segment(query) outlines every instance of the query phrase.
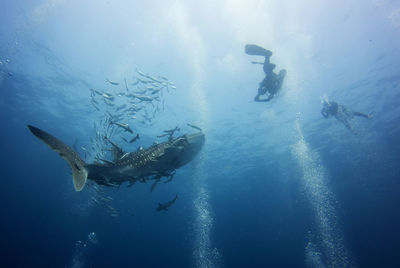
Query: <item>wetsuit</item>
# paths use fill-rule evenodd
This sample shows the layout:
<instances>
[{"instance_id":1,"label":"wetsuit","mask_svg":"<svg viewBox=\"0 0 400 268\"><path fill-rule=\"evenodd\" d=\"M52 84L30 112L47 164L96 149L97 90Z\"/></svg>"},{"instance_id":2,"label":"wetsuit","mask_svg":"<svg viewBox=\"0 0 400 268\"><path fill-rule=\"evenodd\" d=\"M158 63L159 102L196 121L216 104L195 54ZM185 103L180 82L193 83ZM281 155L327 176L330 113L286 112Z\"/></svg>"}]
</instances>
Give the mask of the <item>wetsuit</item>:
<instances>
[{"instance_id":1,"label":"wetsuit","mask_svg":"<svg viewBox=\"0 0 400 268\"><path fill-rule=\"evenodd\" d=\"M258 90L258 92L254 100L258 102L266 102L270 101L279 90L281 88L286 72L285 70L281 70L279 74L276 74L271 70L276 66L272 63L269 67L270 72L266 74L265 78L263 80L260 84ZM262 95L266 95L268 91L269 95L267 99L260 99L261 94ZM266 69L265 67L264 70Z\"/></svg>"},{"instance_id":2,"label":"wetsuit","mask_svg":"<svg viewBox=\"0 0 400 268\"><path fill-rule=\"evenodd\" d=\"M264 48L257 45L251 44L247 44L245 47L245 53L249 55L265 56L265 59L263 65L263 69L265 74L265 78L263 80L259 85L258 92L254 100L258 102L266 102L270 101L277 92L278 92L282 85L286 72L285 70L281 70L279 74L274 73L273 71L276 66L275 64L270 63L270 57L272 56L272 52ZM260 95L265 95L269 92L268 98L264 99L260 99Z\"/></svg>"},{"instance_id":3,"label":"wetsuit","mask_svg":"<svg viewBox=\"0 0 400 268\"><path fill-rule=\"evenodd\" d=\"M363 113L352 111L348 109L344 106L339 104L338 103L333 101L329 102L325 101L321 113L325 118L328 118L329 116L333 116L338 120L344 124L349 130L352 130L351 126L349 122L354 116L357 116L367 118L371 118L371 116Z\"/></svg>"}]
</instances>

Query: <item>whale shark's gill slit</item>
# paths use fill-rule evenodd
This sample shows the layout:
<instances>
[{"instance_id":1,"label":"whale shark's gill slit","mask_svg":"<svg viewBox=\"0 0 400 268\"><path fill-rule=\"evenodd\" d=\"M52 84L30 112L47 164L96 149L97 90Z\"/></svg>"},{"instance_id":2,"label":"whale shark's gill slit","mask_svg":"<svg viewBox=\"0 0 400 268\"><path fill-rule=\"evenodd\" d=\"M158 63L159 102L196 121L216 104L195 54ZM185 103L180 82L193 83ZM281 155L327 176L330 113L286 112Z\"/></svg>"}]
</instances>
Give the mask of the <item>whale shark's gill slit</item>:
<instances>
[{"instance_id":1,"label":"whale shark's gill slit","mask_svg":"<svg viewBox=\"0 0 400 268\"><path fill-rule=\"evenodd\" d=\"M308 237L309 241L305 249L306 259L307 265L313 267L355 267L350 254L345 245L343 232L336 214L335 204L337 203L336 198L328 186L327 179L328 179L327 172L324 167L318 153L310 149L302 134L298 120L296 120L295 126L298 137L298 141L292 147L292 153L297 162L301 172L301 182L306 196L309 201L314 212L317 229L316 235L310 232Z\"/></svg>"},{"instance_id":2,"label":"whale shark's gill slit","mask_svg":"<svg viewBox=\"0 0 400 268\"><path fill-rule=\"evenodd\" d=\"M81 170L77 164L75 163L73 163L76 169L80 171Z\"/></svg>"}]
</instances>

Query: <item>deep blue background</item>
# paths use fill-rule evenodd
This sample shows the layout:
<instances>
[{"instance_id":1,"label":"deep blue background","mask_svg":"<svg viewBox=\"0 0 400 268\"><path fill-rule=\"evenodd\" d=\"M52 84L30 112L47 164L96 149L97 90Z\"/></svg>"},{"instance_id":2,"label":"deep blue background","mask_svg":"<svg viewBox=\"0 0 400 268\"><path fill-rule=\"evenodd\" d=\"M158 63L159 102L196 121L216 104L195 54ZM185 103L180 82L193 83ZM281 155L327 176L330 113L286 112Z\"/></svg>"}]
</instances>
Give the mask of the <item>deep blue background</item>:
<instances>
[{"instance_id":1,"label":"deep blue background","mask_svg":"<svg viewBox=\"0 0 400 268\"><path fill-rule=\"evenodd\" d=\"M344 242L340 244L349 254L349 265L360 267L399 267L400 217L398 210L400 202L400 67L400 6L392 1L355 1L328 4L310 0L300 6L287 1L204 2L142 3L119 1L89 1L85 4L61 1L20 1L0 3L0 149L1 252L0 267L71 267L77 240L86 241L90 232L96 232L98 243L89 246L81 257L81 267L179 267L206 266L207 261L222 267L304 267L317 265L307 262L306 246L314 236L320 251L326 254L320 241L321 232L315 208L309 198L301 162L296 157L295 146L303 136L313 162L323 173L327 191L334 196L332 213L339 219L331 234L343 234ZM206 135L206 143L200 156L178 171L171 184L160 184L152 194L148 184L106 191L114 200L111 204L122 213L116 218L110 217L103 208L90 203L91 191L74 192L69 169L64 161L30 134L25 125L35 125L53 134L71 146L77 138L79 146L86 146L93 135L92 123L99 119L90 110L90 88L110 90L104 79L119 81L135 76L135 67L155 75L164 75L176 83L177 89L165 96L166 108L151 125L132 125L142 136L140 144L147 147L164 130L180 125L184 131L191 131L184 125L190 121L202 127ZM281 92L271 103L252 103L257 86L264 76L259 65L250 65L251 60L263 60L243 54L244 43L257 43L274 51L271 61L289 71ZM325 120L320 114L320 98L325 95L354 110L374 113L374 119L354 118L353 123L358 135L352 134L335 119ZM157 203L168 200L178 192L179 199L168 212L155 212ZM203 259L198 257L198 246L208 254ZM327 267L333 266L328 259L323 259ZM204 198L199 213L199 196ZM298 122L301 133L294 128Z\"/></svg>"}]
</instances>

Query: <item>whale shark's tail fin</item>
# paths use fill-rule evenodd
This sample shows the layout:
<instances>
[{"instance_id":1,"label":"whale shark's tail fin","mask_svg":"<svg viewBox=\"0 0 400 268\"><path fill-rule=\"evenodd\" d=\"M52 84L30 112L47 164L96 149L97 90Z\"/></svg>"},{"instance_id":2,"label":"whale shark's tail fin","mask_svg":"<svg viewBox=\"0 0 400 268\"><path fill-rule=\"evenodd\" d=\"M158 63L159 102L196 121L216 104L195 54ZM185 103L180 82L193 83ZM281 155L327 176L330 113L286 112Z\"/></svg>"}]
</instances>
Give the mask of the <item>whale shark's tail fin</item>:
<instances>
[{"instance_id":1,"label":"whale shark's tail fin","mask_svg":"<svg viewBox=\"0 0 400 268\"><path fill-rule=\"evenodd\" d=\"M81 191L84 187L87 179L88 173L87 169L85 167L85 162L80 158L78 154L61 141L48 133L38 128L28 125L28 128L34 136L35 136L47 145L54 151L58 153L68 164L72 171L74 187L76 191Z\"/></svg>"}]
</instances>

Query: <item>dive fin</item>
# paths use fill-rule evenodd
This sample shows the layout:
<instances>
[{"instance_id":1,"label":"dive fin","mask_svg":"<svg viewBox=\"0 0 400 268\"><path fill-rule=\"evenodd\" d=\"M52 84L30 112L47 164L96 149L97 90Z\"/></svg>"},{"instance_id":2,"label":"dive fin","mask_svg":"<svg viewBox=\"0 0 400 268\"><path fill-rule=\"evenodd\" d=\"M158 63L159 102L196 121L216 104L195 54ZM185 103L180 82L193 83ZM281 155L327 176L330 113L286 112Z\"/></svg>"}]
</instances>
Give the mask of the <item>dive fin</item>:
<instances>
[{"instance_id":1,"label":"dive fin","mask_svg":"<svg viewBox=\"0 0 400 268\"><path fill-rule=\"evenodd\" d=\"M255 55L268 57L272 56L272 52L260 46L252 44L246 44L245 47L245 53L249 55Z\"/></svg>"},{"instance_id":2,"label":"dive fin","mask_svg":"<svg viewBox=\"0 0 400 268\"><path fill-rule=\"evenodd\" d=\"M80 158L78 154L65 144L61 141L48 133L38 128L34 127L28 124L27 126L31 133L47 145L54 151L58 153L68 164L71 169L73 177L73 181L74 187L76 191L81 191L84 187L87 179L88 173L87 169L85 167L85 162Z\"/></svg>"}]
</instances>

